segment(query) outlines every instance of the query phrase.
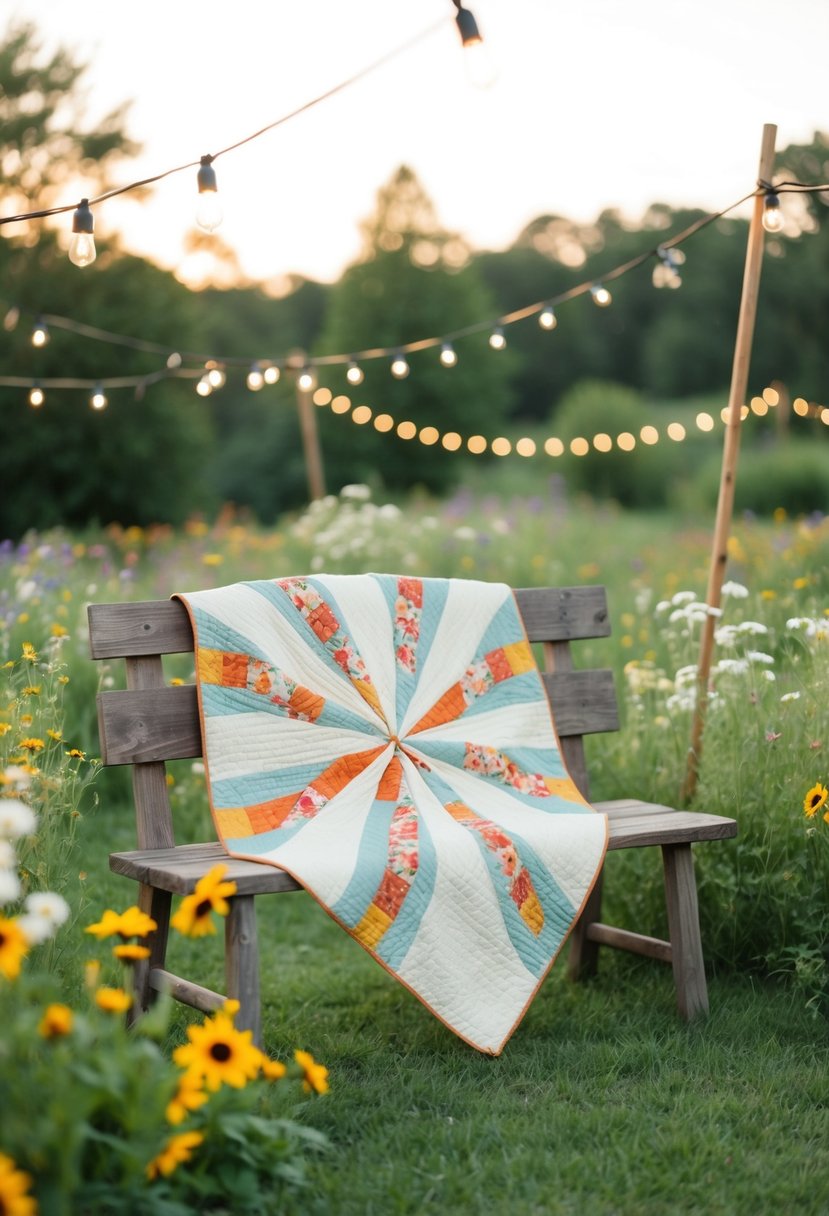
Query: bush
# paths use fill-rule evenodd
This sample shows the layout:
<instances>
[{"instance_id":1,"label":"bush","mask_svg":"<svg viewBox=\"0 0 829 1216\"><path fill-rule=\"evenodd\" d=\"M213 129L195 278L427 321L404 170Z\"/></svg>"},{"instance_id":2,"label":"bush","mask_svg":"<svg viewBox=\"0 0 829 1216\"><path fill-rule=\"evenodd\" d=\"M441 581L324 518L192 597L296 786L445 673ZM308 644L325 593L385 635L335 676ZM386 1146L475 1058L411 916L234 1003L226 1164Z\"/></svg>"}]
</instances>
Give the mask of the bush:
<instances>
[{"instance_id":1,"label":"bush","mask_svg":"<svg viewBox=\"0 0 829 1216\"><path fill-rule=\"evenodd\" d=\"M814 440L789 440L764 449L754 448L744 449L740 455L735 488L735 507L739 510L750 510L762 515L770 515L780 508L792 515L809 514L816 511L824 511L829 500L829 452L821 434ZM719 456L707 461L694 481L692 489L699 505L708 507L717 501L721 461Z\"/></svg>"}]
</instances>

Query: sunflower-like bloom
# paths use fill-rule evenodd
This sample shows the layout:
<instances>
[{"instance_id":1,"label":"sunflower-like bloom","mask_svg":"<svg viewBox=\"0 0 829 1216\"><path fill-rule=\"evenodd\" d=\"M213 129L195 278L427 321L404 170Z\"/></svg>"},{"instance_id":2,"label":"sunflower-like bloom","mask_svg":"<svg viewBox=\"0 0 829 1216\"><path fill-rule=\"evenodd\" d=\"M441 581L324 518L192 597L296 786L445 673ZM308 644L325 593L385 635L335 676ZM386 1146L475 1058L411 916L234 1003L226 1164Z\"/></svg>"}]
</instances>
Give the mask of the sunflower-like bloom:
<instances>
[{"instance_id":1,"label":"sunflower-like bloom","mask_svg":"<svg viewBox=\"0 0 829 1216\"><path fill-rule=\"evenodd\" d=\"M224 1084L241 1089L258 1075L263 1054L253 1045L251 1030L239 1031L234 1027L231 1017L220 1011L201 1025L188 1025L187 1034L189 1042L176 1048L173 1053L174 1062L188 1072L192 1079L199 1079L209 1091L215 1092Z\"/></svg>"},{"instance_id":2,"label":"sunflower-like bloom","mask_svg":"<svg viewBox=\"0 0 829 1216\"><path fill-rule=\"evenodd\" d=\"M7 979L11 980L16 979L19 974L22 961L29 949L29 940L20 928L15 918L7 918L0 916L0 973Z\"/></svg>"},{"instance_id":3,"label":"sunflower-like bloom","mask_svg":"<svg viewBox=\"0 0 829 1216\"><path fill-rule=\"evenodd\" d=\"M0 1211L6 1216L36 1216L37 1206L35 1199L27 1193L33 1181L29 1174L17 1168L14 1161L4 1154L0 1154Z\"/></svg>"},{"instance_id":4,"label":"sunflower-like bloom","mask_svg":"<svg viewBox=\"0 0 829 1216\"><path fill-rule=\"evenodd\" d=\"M180 1078L176 1092L168 1104L165 1112L167 1120L170 1124L178 1125L185 1119L188 1113L197 1109L209 1100L209 1096L202 1087L201 1078L186 1071Z\"/></svg>"},{"instance_id":5,"label":"sunflower-like bloom","mask_svg":"<svg viewBox=\"0 0 829 1216\"><path fill-rule=\"evenodd\" d=\"M122 962L133 963L150 957L150 948L132 943L126 943L113 947L113 955Z\"/></svg>"},{"instance_id":6,"label":"sunflower-like bloom","mask_svg":"<svg viewBox=\"0 0 829 1216\"><path fill-rule=\"evenodd\" d=\"M195 1130L176 1134L169 1138L164 1148L146 1167L145 1173L151 1181L157 1177L170 1175L179 1165L189 1160L193 1152L204 1140L204 1134Z\"/></svg>"},{"instance_id":7,"label":"sunflower-like bloom","mask_svg":"<svg viewBox=\"0 0 829 1216\"><path fill-rule=\"evenodd\" d=\"M826 803L829 798L829 789L818 782L806 794L803 805L804 813L808 818L813 818L816 814Z\"/></svg>"},{"instance_id":8,"label":"sunflower-like bloom","mask_svg":"<svg viewBox=\"0 0 829 1216\"><path fill-rule=\"evenodd\" d=\"M73 1021L73 1013L70 1007L64 1004L54 1003L48 1006L44 1013L38 1026L38 1033L44 1038L49 1039L63 1037L71 1032Z\"/></svg>"},{"instance_id":9,"label":"sunflower-like bloom","mask_svg":"<svg viewBox=\"0 0 829 1216\"><path fill-rule=\"evenodd\" d=\"M295 1050L294 1057L302 1070L303 1076L303 1088L308 1092L315 1092L321 1094L327 1092L329 1088L328 1079L328 1069L315 1061L311 1053L300 1050Z\"/></svg>"},{"instance_id":10,"label":"sunflower-like bloom","mask_svg":"<svg viewBox=\"0 0 829 1216\"><path fill-rule=\"evenodd\" d=\"M105 910L100 921L95 924L87 926L85 932L92 934L101 940L107 937L117 935L124 939L132 937L144 937L158 928L155 920L134 905L119 914L111 909Z\"/></svg>"},{"instance_id":11,"label":"sunflower-like bloom","mask_svg":"<svg viewBox=\"0 0 829 1216\"><path fill-rule=\"evenodd\" d=\"M186 936L197 937L216 932L212 917L213 912L225 917L229 911L228 897L233 896L237 889L236 883L232 881L223 881L228 866L220 864L215 866L198 881L192 894L185 897L171 920L172 926Z\"/></svg>"},{"instance_id":12,"label":"sunflower-like bloom","mask_svg":"<svg viewBox=\"0 0 829 1216\"><path fill-rule=\"evenodd\" d=\"M131 1008L133 997L122 988L102 987L95 992L95 1001L99 1008L106 1012L121 1013Z\"/></svg>"},{"instance_id":13,"label":"sunflower-like bloom","mask_svg":"<svg viewBox=\"0 0 829 1216\"><path fill-rule=\"evenodd\" d=\"M285 1064L279 1061L273 1060L263 1054L261 1057L260 1064L262 1076L270 1080L278 1080L284 1078L287 1070Z\"/></svg>"}]
</instances>

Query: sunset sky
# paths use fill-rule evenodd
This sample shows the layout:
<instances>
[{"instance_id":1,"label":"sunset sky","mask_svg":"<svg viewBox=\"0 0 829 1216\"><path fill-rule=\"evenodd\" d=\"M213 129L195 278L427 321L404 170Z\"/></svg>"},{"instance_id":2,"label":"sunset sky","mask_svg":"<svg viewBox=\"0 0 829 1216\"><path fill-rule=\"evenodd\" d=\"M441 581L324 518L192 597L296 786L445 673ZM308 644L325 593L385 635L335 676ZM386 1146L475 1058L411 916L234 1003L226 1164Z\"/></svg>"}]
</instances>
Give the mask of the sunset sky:
<instances>
[{"instance_id":1,"label":"sunset sky","mask_svg":"<svg viewBox=\"0 0 829 1216\"><path fill-rule=\"evenodd\" d=\"M401 162L414 167L436 205L440 220L479 248L503 248L531 218L548 211L587 221L611 205L633 219L653 200L719 209L751 190L755 181L763 122L778 124L778 149L829 128L825 59L829 38L828 0L582 0L574 5L545 0L469 0L499 74L485 92L468 85L450 0L316 0L312 3L146 1L139 7L102 0L11 0L11 17L35 21L47 45L67 44L88 64L88 124L123 100L133 99L127 130L144 147L140 158L124 166L122 182L164 171L230 145L333 87L443 19L441 27L361 81L281 127L218 159L215 166L226 219L217 233L234 250L245 275L271 281L291 272L332 281L359 250L358 220L371 211L377 190ZM160 182L149 201L115 200L95 210L98 234L120 230L129 249L156 259L185 278L199 269L185 262L184 240L193 223L196 199L195 169Z\"/></svg>"}]
</instances>

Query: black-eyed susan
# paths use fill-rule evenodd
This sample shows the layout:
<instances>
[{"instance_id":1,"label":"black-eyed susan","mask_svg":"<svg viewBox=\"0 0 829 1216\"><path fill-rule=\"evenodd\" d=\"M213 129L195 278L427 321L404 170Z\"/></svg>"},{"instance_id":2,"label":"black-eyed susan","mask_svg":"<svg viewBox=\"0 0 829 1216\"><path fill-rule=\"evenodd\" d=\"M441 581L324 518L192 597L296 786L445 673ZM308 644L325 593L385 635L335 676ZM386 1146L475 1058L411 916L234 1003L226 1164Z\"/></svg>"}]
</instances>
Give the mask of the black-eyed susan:
<instances>
[{"instance_id":1,"label":"black-eyed susan","mask_svg":"<svg viewBox=\"0 0 829 1216\"><path fill-rule=\"evenodd\" d=\"M285 1077L287 1070L286 1065L279 1061L273 1060L263 1054L260 1061L261 1072L264 1078L271 1080L278 1080Z\"/></svg>"},{"instance_id":2,"label":"black-eyed susan","mask_svg":"<svg viewBox=\"0 0 829 1216\"><path fill-rule=\"evenodd\" d=\"M32 1184L32 1178L27 1172L18 1169L12 1158L0 1153L0 1211L5 1216L36 1216L37 1210L36 1201L28 1192Z\"/></svg>"},{"instance_id":3,"label":"black-eyed susan","mask_svg":"<svg viewBox=\"0 0 829 1216\"><path fill-rule=\"evenodd\" d=\"M134 963L149 958L150 954L150 948L134 943L124 943L113 947L113 955L120 961L128 963Z\"/></svg>"},{"instance_id":4,"label":"black-eyed susan","mask_svg":"<svg viewBox=\"0 0 829 1216\"><path fill-rule=\"evenodd\" d=\"M38 1032L43 1038L48 1039L63 1037L71 1032L73 1023L73 1012L69 1006L54 1002L47 1007L38 1025Z\"/></svg>"},{"instance_id":5,"label":"black-eyed susan","mask_svg":"<svg viewBox=\"0 0 829 1216\"><path fill-rule=\"evenodd\" d=\"M239 1031L234 1027L231 1017L222 1011L209 1018L201 1025L190 1025L187 1029L188 1043L176 1048L173 1053L174 1062L188 1072L192 1078L199 1078L208 1090L215 1092L224 1084L241 1089L258 1075L263 1054L253 1045L251 1030Z\"/></svg>"},{"instance_id":6,"label":"black-eyed susan","mask_svg":"<svg viewBox=\"0 0 829 1216\"><path fill-rule=\"evenodd\" d=\"M190 1073L184 1073L180 1078L176 1092L167 1105L165 1113L168 1122L173 1125L179 1125L190 1112L197 1109L209 1100L209 1095L205 1092L200 1078Z\"/></svg>"},{"instance_id":7,"label":"black-eyed susan","mask_svg":"<svg viewBox=\"0 0 829 1216\"><path fill-rule=\"evenodd\" d=\"M146 1174L150 1181L160 1176L169 1176L179 1165L188 1161L197 1147L204 1142L204 1134L197 1131L189 1131L176 1134L169 1138L163 1149L146 1167Z\"/></svg>"},{"instance_id":8,"label":"black-eyed susan","mask_svg":"<svg viewBox=\"0 0 829 1216\"><path fill-rule=\"evenodd\" d=\"M0 916L0 972L6 979L15 980L20 972L22 961L29 949L29 941L19 926L15 918L8 918Z\"/></svg>"},{"instance_id":9,"label":"black-eyed susan","mask_svg":"<svg viewBox=\"0 0 829 1216\"><path fill-rule=\"evenodd\" d=\"M119 914L111 909L105 910L99 922L86 927L85 932L89 933L101 940L107 937L117 935L124 939L135 937L144 937L158 928L155 920L141 910L136 904Z\"/></svg>"},{"instance_id":10,"label":"black-eyed susan","mask_svg":"<svg viewBox=\"0 0 829 1216\"><path fill-rule=\"evenodd\" d=\"M808 791L805 797L803 806L804 814L809 818L813 818L817 813L826 803L829 798L829 789L825 786L818 782Z\"/></svg>"},{"instance_id":11,"label":"black-eyed susan","mask_svg":"<svg viewBox=\"0 0 829 1216\"><path fill-rule=\"evenodd\" d=\"M328 1079L328 1069L315 1061L311 1053L297 1049L294 1053L294 1058L302 1070L303 1080L303 1088L308 1092L315 1092L321 1094L327 1092L329 1088Z\"/></svg>"},{"instance_id":12,"label":"black-eyed susan","mask_svg":"<svg viewBox=\"0 0 829 1216\"><path fill-rule=\"evenodd\" d=\"M229 911L227 899L236 893L236 882L223 880L228 867L222 863L213 868L198 881L192 894L185 897L171 920L172 926L186 936L197 937L216 932L212 917L212 912L225 917Z\"/></svg>"},{"instance_id":13,"label":"black-eyed susan","mask_svg":"<svg viewBox=\"0 0 829 1216\"><path fill-rule=\"evenodd\" d=\"M122 988L102 987L95 992L95 1001L98 1007L105 1012L120 1013L126 1012L132 1004L133 997Z\"/></svg>"},{"instance_id":14,"label":"black-eyed susan","mask_svg":"<svg viewBox=\"0 0 829 1216\"><path fill-rule=\"evenodd\" d=\"M70 758L85 760L86 758L86 753L78 748L71 748L66 751L66 756Z\"/></svg>"}]
</instances>

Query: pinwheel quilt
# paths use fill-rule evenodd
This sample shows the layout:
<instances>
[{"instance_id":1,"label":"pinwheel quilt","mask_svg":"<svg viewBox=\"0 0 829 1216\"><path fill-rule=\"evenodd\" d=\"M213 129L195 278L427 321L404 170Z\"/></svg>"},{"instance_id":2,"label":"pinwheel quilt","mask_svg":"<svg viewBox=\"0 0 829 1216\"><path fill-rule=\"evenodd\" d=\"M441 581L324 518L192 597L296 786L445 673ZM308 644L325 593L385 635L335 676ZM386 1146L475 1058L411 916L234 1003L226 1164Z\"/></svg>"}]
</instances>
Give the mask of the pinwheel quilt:
<instances>
[{"instance_id":1,"label":"pinwheel quilt","mask_svg":"<svg viewBox=\"0 0 829 1216\"><path fill-rule=\"evenodd\" d=\"M512 592L507 585L379 574L344 576L323 575L248 582L179 596L191 616L209 793L216 828L229 854L279 867L293 875L352 936L459 1036L481 1051L497 1055L517 1025L560 949L598 874L606 850L607 819L587 805L565 770L545 694Z\"/></svg>"}]
</instances>

